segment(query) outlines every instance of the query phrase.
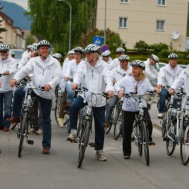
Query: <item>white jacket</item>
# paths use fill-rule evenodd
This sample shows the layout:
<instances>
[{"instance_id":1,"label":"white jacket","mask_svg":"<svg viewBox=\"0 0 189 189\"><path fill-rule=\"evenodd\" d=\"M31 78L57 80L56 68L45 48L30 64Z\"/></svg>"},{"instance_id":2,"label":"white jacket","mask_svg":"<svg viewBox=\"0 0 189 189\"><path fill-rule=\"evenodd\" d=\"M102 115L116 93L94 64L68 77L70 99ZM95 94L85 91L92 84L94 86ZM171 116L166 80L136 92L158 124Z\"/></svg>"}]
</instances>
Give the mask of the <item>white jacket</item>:
<instances>
[{"instance_id":1,"label":"white jacket","mask_svg":"<svg viewBox=\"0 0 189 189\"><path fill-rule=\"evenodd\" d=\"M82 61L83 63L82 59L81 62L78 64L77 64L75 59L74 59L70 61L69 62L67 66L65 77L70 77L68 78L72 79L77 70L78 66ZM67 84L71 84L74 82L68 81L67 80Z\"/></svg>"},{"instance_id":2,"label":"white jacket","mask_svg":"<svg viewBox=\"0 0 189 189\"><path fill-rule=\"evenodd\" d=\"M9 75L0 77L0 84L1 82L0 93L2 93L7 92L12 90L14 89L10 86L10 82L11 80L14 76L14 75L17 71L17 63L15 59L11 57L10 52L9 55L5 60L2 60L0 56L0 71L1 74L6 71L9 71Z\"/></svg>"},{"instance_id":3,"label":"white jacket","mask_svg":"<svg viewBox=\"0 0 189 189\"><path fill-rule=\"evenodd\" d=\"M40 86L45 86L43 85L48 84L52 87L51 88L50 92L42 91L34 89L34 92L39 96L46 99L52 99L54 95L54 92L55 88L60 82L62 78L61 67L59 61L54 58L50 55L49 55L45 61L42 61L40 57L34 57L29 60L28 63L17 72L14 77L17 81L19 81L24 77L30 75L28 74L33 74L31 84L33 88Z\"/></svg>"},{"instance_id":4,"label":"white jacket","mask_svg":"<svg viewBox=\"0 0 189 189\"><path fill-rule=\"evenodd\" d=\"M111 69L110 76L115 83L115 84L123 78L123 77L128 75L131 74L132 70L132 65L131 67L129 63L128 66L128 67L127 71L126 71L120 67L121 66L114 68L112 71ZM115 91L116 96L117 94L117 92Z\"/></svg>"},{"instance_id":5,"label":"white jacket","mask_svg":"<svg viewBox=\"0 0 189 189\"><path fill-rule=\"evenodd\" d=\"M158 84L161 84L163 86L168 85L166 86L171 86L176 79L178 78L181 73L181 72L183 69L179 66L177 65L174 69L175 75L173 76L171 72L172 71L170 65L171 64L167 64L167 65L161 68L159 73L158 76Z\"/></svg>"},{"instance_id":6,"label":"white jacket","mask_svg":"<svg viewBox=\"0 0 189 189\"><path fill-rule=\"evenodd\" d=\"M186 96L189 96L189 66L187 66L187 68L183 70L182 71L178 78L177 78L171 86L172 89L176 90L181 87L183 87L183 89L186 94ZM186 102L186 98L183 98L183 107L184 107Z\"/></svg>"},{"instance_id":7,"label":"white jacket","mask_svg":"<svg viewBox=\"0 0 189 189\"><path fill-rule=\"evenodd\" d=\"M154 89L150 82L148 78L146 78L143 80L139 81L138 86L136 81L133 76L126 76L118 82L115 87L116 87L117 92L121 89L122 89L124 94L128 94L131 92L132 92L136 93L135 88L137 84L137 94L143 95L147 91L153 91ZM128 98L124 97L123 100L123 104L122 109L125 111L135 112L139 111L138 97L132 97ZM146 101L143 98L142 101L143 107L147 107Z\"/></svg>"},{"instance_id":8,"label":"white jacket","mask_svg":"<svg viewBox=\"0 0 189 189\"><path fill-rule=\"evenodd\" d=\"M87 61L81 62L78 66L76 73L74 75L74 83L81 84L82 84L82 86L88 89L93 92L101 92L114 91L114 90L111 78L110 77L110 71L108 67L108 64L102 60L98 60L95 66L94 67L90 65ZM104 97L96 95L97 96L93 96L92 103L93 106L96 107L100 107L105 106L106 102ZM86 101L89 103L89 99L90 94L81 94L81 95L84 99Z\"/></svg>"},{"instance_id":9,"label":"white jacket","mask_svg":"<svg viewBox=\"0 0 189 189\"><path fill-rule=\"evenodd\" d=\"M118 58L114 58L116 59L113 59L109 65L109 69L111 70L115 68L120 66L120 62Z\"/></svg>"},{"instance_id":10,"label":"white jacket","mask_svg":"<svg viewBox=\"0 0 189 189\"><path fill-rule=\"evenodd\" d=\"M145 67L145 72L144 73L146 74L149 79L156 79L158 77L158 73L154 66L152 65L150 65L150 61L149 60L151 59L147 59L147 61L144 61Z\"/></svg>"}]
</instances>

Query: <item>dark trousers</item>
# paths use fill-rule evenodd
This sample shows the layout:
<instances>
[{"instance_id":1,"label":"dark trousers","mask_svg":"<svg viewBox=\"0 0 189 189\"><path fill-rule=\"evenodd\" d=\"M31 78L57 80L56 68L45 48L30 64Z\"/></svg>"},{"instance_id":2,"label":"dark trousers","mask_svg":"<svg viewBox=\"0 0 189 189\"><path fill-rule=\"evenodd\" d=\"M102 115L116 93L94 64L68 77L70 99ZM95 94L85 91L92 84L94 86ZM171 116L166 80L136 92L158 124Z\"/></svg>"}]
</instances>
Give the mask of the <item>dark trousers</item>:
<instances>
[{"instance_id":1,"label":"dark trousers","mask_svg":"<svg viewBox=\"0 0 189 189\"><path fill-rule=\"evenodd\" d=\"M123 111L124 113L124 129L123 146L123 152L124 156L127 155L131 155L132 150L131 149L131 136L133 128L133 124L135 119L135 114L138 114L138 112L135 112ZM149 141L153 140L152 139L152 135L151 137L152 133L153 127L149 113L147 109L148 108L144 108L144 116L145 116L147 120L147 124L149 132Z\"/></svg>"},{"instance_id":2,"label":"dark trousers","mask_svg":"<svg viewBox=\"0 0 189 189\"><path fill-rule=\"evenodd\" d=\"M37 98L40 104L42 117L43 129L43 133L42 146L50 148L51 146L51 121L50 116L51 112L52 100L46 99L39 96L34 93L32 93L32 96ZM21 112L23 100L25 95L25 90L24 92L23 88L21 88L16 90L14 95L13 110L13 117L19 117L21 116Z\"/></svg>"},{"instance_id":3,"label":"dark trousers","mask_svg":"<svg viewBox=\"0 0 189 189\"><path fill-rule=\"evenodd\" d=\"M95 124L95 150L101 150L103 149L104 141L104 136L105 132L104 131L105 113L105 106L101 107L93 107L93 112ZM88 104L83 102L84 99L80 96L78 96L73 102L71 106L70 107L70 128L73 129L77 129L77 125L78 115L80 109L87 105Z\"/></svg>"}]
</instances>

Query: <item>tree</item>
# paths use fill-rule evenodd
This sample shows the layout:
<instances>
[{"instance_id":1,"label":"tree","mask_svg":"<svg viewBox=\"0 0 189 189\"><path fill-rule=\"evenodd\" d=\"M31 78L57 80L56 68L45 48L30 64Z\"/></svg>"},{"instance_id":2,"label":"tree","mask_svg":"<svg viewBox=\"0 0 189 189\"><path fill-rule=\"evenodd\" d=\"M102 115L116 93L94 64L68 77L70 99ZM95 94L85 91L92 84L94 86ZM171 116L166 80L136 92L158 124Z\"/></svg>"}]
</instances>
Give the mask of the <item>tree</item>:
<instances>
[{"instance_id":1,"label":"tree","mask_svg":"<svg viewBox=\"0 0 189 189\"><path fill-rule=\"evenodd\" d=\"M144 54L148 53L147 52L148 47L149 48L148 44L144 41L138 41L140 42L136 42L135 46L133 47L137 49L139 53Z\"/></svg>"},{"instance_id":2,"label":"tree","mask_svg":"<svg viewBox=\"0 0 189 189\"><path fill-rule=\"evenodd\" d=\"M113 54L115 52L116 48L120 46L121 44L121 39L119 35L120 34L118 34L114 32L109 29L107 29L106 32L106 43L109 47L109 48ZM101 30L95 29L91 31L86 34L83 34L81 38L80 37L80 41L79 45L83 47L84 47L88 44L93 43L93 37L96 36L103 36L104 34L104 30Z\"/></svg>"},{"instance_id":3,"label":"tree","mask_svg":"<svg viewBox=\"0 0 189 189\"><path fill-rule=\"evenodd\" d=\"M28 35L26 38L26 47L29 45L33 44L34 42L35 44L35 39L32 35Z\"/></svg>"},{"instance_id":4,"label":"tree","mask_svg":"<svg viewBox=\"0 0 189 189\"><path fill-rule=\"evenodd\" d=\"M0 20L0 34L3 32L4 32L8 31L6 29L1 27L2 23L1 25L1 22L3 22L3 20ZM4 7L0 6L0 13L1 11L3 8ZM0 39L3 39L1 36L0 37ZM1 40L0 43L3 43Z\"/></svg>"},{"instance_id":5,"label":"tree","mask_svg":"<svg viewBox=\"0 0 189 189\"><path fill-rule=\"evenodd\" d=\"M64 1L60 2L56 0L29 0L28 2L30 10L27 14L31 15L32 20L31 33L34 35L39 36L40 39L46 39L50 41L56 49L60 49L63 51L68 51L69 27L69 16L70 10L68 5ZM67 0L72 6L72 48L79 43L81 35L94 28L95 22L96 6L97 0Z\"/></svg>"}]
</instances>

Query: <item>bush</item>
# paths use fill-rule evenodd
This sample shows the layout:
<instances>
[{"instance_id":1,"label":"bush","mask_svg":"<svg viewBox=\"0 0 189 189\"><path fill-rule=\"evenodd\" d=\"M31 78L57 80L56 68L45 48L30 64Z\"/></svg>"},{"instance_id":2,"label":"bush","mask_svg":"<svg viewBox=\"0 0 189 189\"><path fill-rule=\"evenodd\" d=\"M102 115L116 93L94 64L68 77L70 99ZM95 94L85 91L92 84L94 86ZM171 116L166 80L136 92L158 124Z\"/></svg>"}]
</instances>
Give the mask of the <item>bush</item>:
<instances>
[{"instance_id":1,"label":"bush","mask_svg":"<svg viewBox=\"0 0 189 189\"><path fill-rule=\"evenodd\" d=\"M168 56L171 52L168 50L166 50L162 49L159 55L161 56L159 57L167 58Z\"/></svg>"},{"instance_id":2,"label":"bush","mask_svg":"<svg viewBox=\"0 0 189 189\"><path fill-rule=\"evenodd\" d=\"M154 44L150 45L150 48L153 49L156 54L157 54L163 50L168 50L169 49L167 44L161 43L157 44Z\"/></svg>"},{"instance_id":3,"label":"bush","mask_svg":"<svg viewBox=\"0 0 189 189\"><path fill-rule=\"evenodd\" d=\"M136 42L135 46L133 47L137 49L140 54L146 54L147 53L147 49L149 48L148 44L144 41L138 41L140 42Z\"/></svg>"}]
</instances>

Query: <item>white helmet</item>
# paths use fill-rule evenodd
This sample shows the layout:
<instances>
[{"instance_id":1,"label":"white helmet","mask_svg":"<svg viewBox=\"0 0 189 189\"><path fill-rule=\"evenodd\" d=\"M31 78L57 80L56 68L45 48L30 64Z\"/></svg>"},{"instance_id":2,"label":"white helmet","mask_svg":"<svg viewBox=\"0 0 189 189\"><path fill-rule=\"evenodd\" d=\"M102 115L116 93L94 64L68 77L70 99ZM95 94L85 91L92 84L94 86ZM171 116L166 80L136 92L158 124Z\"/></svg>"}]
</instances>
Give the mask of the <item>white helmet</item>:
<instances>
[{"instance_id":1,"label":"white helmet","mask_svg":"<svg viewBox=\"0 0 189 189\"><path fill-rule=\"evenodd\" d=\"M50 43L46 40L41 40L43 41L39 41L38 44L37 49L38 49L42 46L48 46L50 48L51 47Z\"/></svg>"},{"instance_id":2,"label":"white helmet","mask_svg":"<svg viewBox=\"0 0 189 189\"><path fill-rule=\"evenodd\" d=\"M58 59L62 58L62 55L60 53L56 53L52 55L54 58Z\"/></svg>"},{"instance_id":3,"label":"white helmet","mask_svg":"<svg viewBox=\"0 0 189 189\"><path fill-rule=\"evenodd\" d=\"M15 55L15 52L11 50L8 52L12 55Z\"/></svg>"},{"instance_id":4,"label":"white helmet","mask_svg":"<svg viewBox=\"0 0 189 189\"><path fill-rule=\"evenodd\" d=\"M175 53L171 53L168 57L168 59L178 59L178 55Z\"/></svg>"},{"instance_id":5,"label":"white helmet","mask_svg":"<svg viewBox=\"0 0 189 189\"><path fill-rule=\"evenodd\" d=\"M139 67L143 69L144 71L145 69L145 65L143 61L139 60L136 60L132 62L131 65L133 67Z\"/></svg>"},{"instance_id":6,"label":"white helmet","mask_svg":"<svg viewBox=\"0 0 189 189\"><path fill-rule=\"evenodd\" d=\"M84 54L84 49L81 47L76 47L75 49L74 47L74 52L81 52L79 53Z\"/></svg>"},{"instance_id":7,"label":"white helmet","mask_svg":"<svg viewBox=\"0 0 189 189\"><path fill-rule=\"evenodd\" d=\"M159 63L159 59L158 56L157 56L153 54L152 53L151 57L155 62Z\"/></svg>"},{"instance_id":8,"label":"white helmet","mask_svg":"<svg viewBox=\"0 0 189 189\"><path fill-rule=\"evenodd\" d=\"M4 51L5 52L9 50L9 45L7 45L3 43L1 44L0 45L0 51Z\"/></svg>"},{"instance_id":9,"label":"white helmet","mask_svg":"<svg viewBox=\"0 0 189 189\"><path fill-rule=\"evenodd\" d=\"M124 60L129 61L130 59L131 58L127 55L121 55L119 58L119 60Z\"/></svg>"},{"instance_id":10,"label":"white helmet","mask_svg":"<svg viewBox=\"0 0 189 189\"><path fill-rule=\"evenodd\" d=\"M105 50L107 51L104 51L101 55L105 57L109 57L111 53L109 50Z\"/></svg>"},{"instance_id":11,"label":"white helmet","mask_svg":"<svg viewBox=\"0 0 189 189\"><path fill-rule=\"evenodd\" d=\"M75 51L74 50L70 50L68 53L68 55L73 54L75 54Z\"/></svg>"},{"instance_id":12,"label":"white helmet","mask_svg":"<svg viewBox=\"0 0 189 189\"><path fill-rule=\"evenodd\" d=\"M38 47L38 43L34 43L31 45L30 46L31 51L37 51Z\"/></svg>"},{"instance_id":13,"label":"white helmet","mask_svg":"<svg viewBox=\"0 0 189 189\"><path fill-rule=\"evenodd\" d=\"M90 44L85 47L85 52L93 52L100 53L101 47L95 44Z\"/></svg>"},{"instance_id":14,"label":"white helmet","mask_svg":"<svg viewBox=\"0 0 189 189\"><path fill-rule=\"evenodd\" d=\"M118 47L116 50L116 53L122 52L126 52L125 51L122 47Z\"/></svg>"}]
</instances>

